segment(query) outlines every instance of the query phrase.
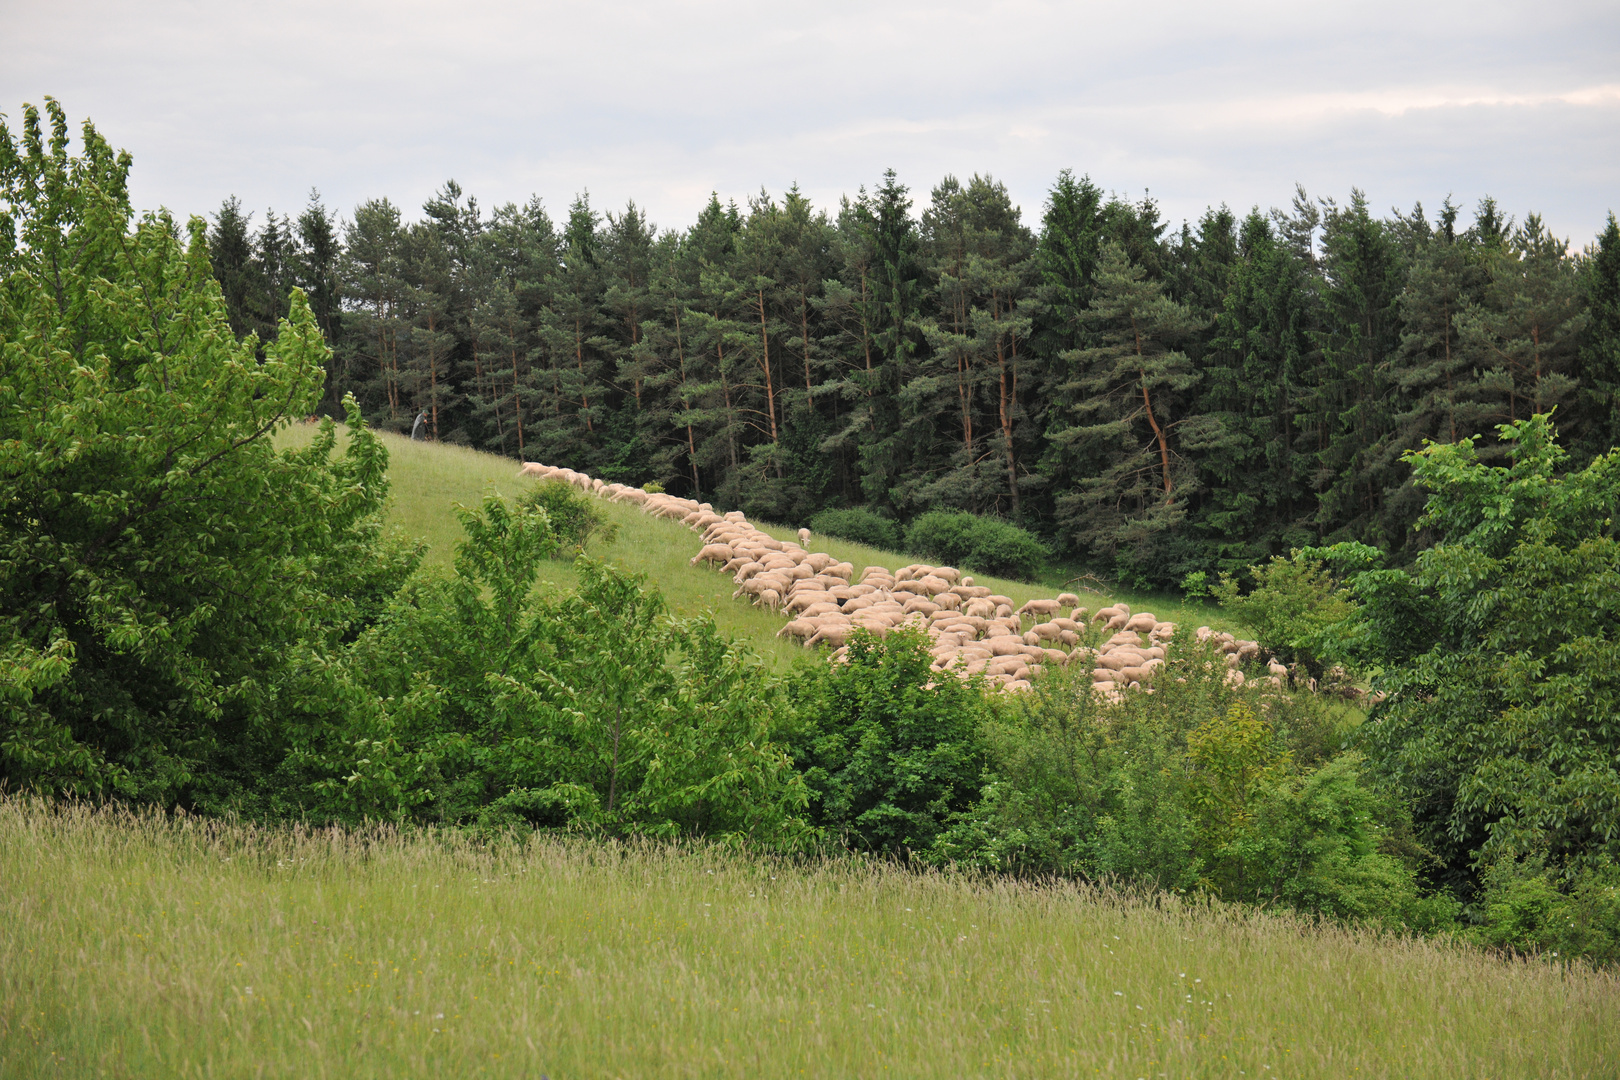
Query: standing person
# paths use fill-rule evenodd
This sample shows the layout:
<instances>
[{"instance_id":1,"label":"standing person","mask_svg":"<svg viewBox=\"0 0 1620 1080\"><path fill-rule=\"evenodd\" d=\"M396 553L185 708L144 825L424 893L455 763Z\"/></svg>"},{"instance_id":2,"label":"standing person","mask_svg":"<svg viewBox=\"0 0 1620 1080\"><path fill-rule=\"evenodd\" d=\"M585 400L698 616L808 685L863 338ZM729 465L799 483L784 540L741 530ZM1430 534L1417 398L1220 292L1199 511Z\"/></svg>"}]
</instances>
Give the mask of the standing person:
<instances>
[{"instance_id":1,"label":"standing person","mask_svg":"<svg viewBox=\"0 0 1620 1080\"><path fill-rule=\"evenodd\" d=\"M421 441L422 437L421 433L427 418L427 414L426 410L422 410L415 419L410 436L413 441Z\"/></svg>"}]
</instances>

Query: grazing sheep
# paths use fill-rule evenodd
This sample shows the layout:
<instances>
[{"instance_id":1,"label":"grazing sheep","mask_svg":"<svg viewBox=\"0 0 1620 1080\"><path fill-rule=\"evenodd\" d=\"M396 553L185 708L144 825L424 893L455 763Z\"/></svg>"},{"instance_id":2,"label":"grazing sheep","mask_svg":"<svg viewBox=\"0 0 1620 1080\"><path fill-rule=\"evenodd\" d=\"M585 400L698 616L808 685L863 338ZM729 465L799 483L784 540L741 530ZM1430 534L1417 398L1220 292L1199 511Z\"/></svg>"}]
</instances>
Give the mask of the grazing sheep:
<instances>
[{"instance_id":1,"label":"grazing sheep","mask_svg":"<svg viewBox=\"0 0 1620 1080\"><path fill-rule=\"evenodd\" d=\"M1056 614L1062 606L1059 600L1049 599L1032 599L1016 610L1019 616L1034 615L1049 617Z\"/></svg>"},{"instance_id":2,"label":"grazing sheep","mask_svg":"<svg viewBox=\"0 0 1620 1080\"><path fill-rule=\"evenodd\" d=\"M727 564L733 557L732 549L728 546L723 544L709 544L700 549L699 553L689 561L689 565L696 566L700 561L712 564Z\"/></svg>"},{"instance_id":3,"label":"grazing sheep","mask_svg":"<svg viewBox=\"0 0 1620 1080\"><path fill-rule=\"evenodd\" d=\"M818 621L808 618L797 618L787 623L777 632L776 637L796 637L802 640L810 637L816 633L820 627Z\"/></svg>"}]
</instances>

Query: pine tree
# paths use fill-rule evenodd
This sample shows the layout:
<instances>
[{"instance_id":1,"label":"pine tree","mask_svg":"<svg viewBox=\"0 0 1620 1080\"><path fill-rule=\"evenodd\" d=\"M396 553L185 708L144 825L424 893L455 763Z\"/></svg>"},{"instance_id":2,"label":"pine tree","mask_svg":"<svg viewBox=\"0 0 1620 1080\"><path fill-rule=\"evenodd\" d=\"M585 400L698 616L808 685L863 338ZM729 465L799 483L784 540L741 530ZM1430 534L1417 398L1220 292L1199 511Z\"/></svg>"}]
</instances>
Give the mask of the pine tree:
<instances>
[{"instance_id":1,"label":"pine tree","mask_svg":"<svg viewBox=\"0 0 1620 1080\"><path fill-rule=\"evenodd\" d=\"M1103 247L1086 324L1095 344L1067 357L1076 374L1053 409L1066 423L1053 434L1055 440L1075 448L1098 464L1093 473L1057 501L1058 522L1076 545L1120 559L1122 565L1143 574L1153 539L1178 525L1197 482L1189 462L1180 453L1176 430L1190 419L1175 412L1199 378L1185 355L1171 347L1200 327L1190 310L1164 296L1162 284L1149 278L1146 269L1131 262L1122 245L1110 240Z\"/></svg>"},{"instance_id":2,"label":"pine tree","mask_svg":"<svg viewBox=\"0 0 1620 1080\"><path fill-rule=\"evenodd\" d=\"M1320 264L1323 278L1321 343L1324 369L1311 410L1326 439L1319 446L1319 470L1330 480L1320 489L1322 530L1330 535L1344 529L1356 538L1380 544L1391 539L1378 534L1385 492L1399 485L1405 474L1398 460L1381 462L1376 450L1391 429L1395 408L1387 361L1400 342L1397 303L1406 271L1400 250L1386 225L1370 215L1364 193L1353 189L1349 206L1342 209L1324 200Z\"/></svg>"},{"instance_id":3,"label":"pine tree","mask_svg":"<svg viewBox=\"0 0 1620 1080\"><path fill-rule=\"evenodd\" d=\"M1485 241L1486 283L1479 301L1469 305L1459 320L1460 341L1481 373L1476 393L1495 408L1478 422L1509 423L1574 402L1576 391L1577 352L1586 322L1579 274L1566 242L1547 233L1539 217L1533 213L1502 242ZM1497 236L1493 226L1481 230L1489 238Z\"/></svg>"},{"instance_id":4,"label":"pine tree","mask_svg":"<svg viewBox=\"0 0 1620 1080\"><path fill-rule=\"evenodd\" d=\"M405 229L402 262L406 314L409 321L401 367L401 384L411 413L423 414L429 439L440 440L452 430L451 408L462 400L455 385L453 361L457 340L453 330L453 284L451 251L443 244L440 232L427 223L417 222Z\"/></svg>"},{"instance_id":5,"label":"pine tree","mask_svg":"<svg viewBox=\"0 0 1620 1080\"><path fill-rule=\"evenodd\" d=\"M338 416L347 379L343 366L345 354L340 338L342 327L341 261L342 247L336 222L321 201L318 191L312 189L306 207L297 220L293 280L304 292L312 312L332 352L322 408L326 415Z\"/></svg>"},{"instance_id":6,"label":"pine tree","mask_svg":"<svg viewBox=\"0 0 1620 1080\"><path fill-rule=\"evenodd\" d=\"M347 367L360 381L358 397L371 416L386 412L390 424L400 423L404 406L401 394L400 343L408 332L404 323L403 236L400 211L386 199L362 202L344 233L343 290L354 306L351 312L354 332L344 343L351 360Z\"/></svg>"},{"instance_id":7,"label":"pine tree","mask_svg":"<svg viewBox=\"0 0 1620 1080\"><path fill-rule=\"evenodd\" d=\"M264 222L254 239L254 259L256 266L253 282L255 288L249 293L247 304L251 328L258 333L261 343L273 342L278 334L280 321L287 316L292 290L295 286L295 248L290 221L269 209Z\"/></svg>"},{"instance_id":8,"label":"pine tree","mask_svg":"<svg viewBox=\"0 0 1620 1080\"><path fill-rule=\"evenodd\" d=\"M869 201L866 215L856 219L860 228L867 230L871 251L871 303L875 316L871 325L871 346L879 362L867 402L871 432L856 443L861 487L867 501L880 506L893 506L892 491L907 465L902 441L899 392L911 375L911 363L922 338L919 316L921 293L917 227L910 215L912 203L907 188L890 168Z\"/></svg>"},{"instance_id":9,"label":"pine tree","mask_svg":"<svg viewBox=\"0 0 1620 1080\"><path fill-rule=\"evenodd\" d=\"M1195 411L1200 421L1183 434L1183 445L1197 461L1202 488L1192 512L1197 549L1186 552L1190 570L1235 572L1314 539L1317 533L1306 524L1314 512L1312 448L1299 428L1299 412L1320 362L1309 332L1315 324L1316 295L1307 266L1264 216L1254 210L1243 221L1239 235L1229 242L1222 218L1207 219L1202 234L1208 237L1212 259L1230 247L1237 260L1219 272L1227 281L1208 334L1203 336L1198 366L1202 376ZM1183 256L1184 265L1197 265L1199 256ZM1209 285L1194 283L1187 291L1209 289Z\"/></svg>"},{"instance_id":10,"label":"pine tree","mask_svg":"<svg viewBox=\"0 0 1620 1080\"><path fill-rule=\"evenodd\" d=\"M1620 227L1612 211L1596 245L1588 248L1581 263L1581 279L1589 321L1579 357L1581 391L1579 423L1572 426L1577 465L1620 444Z\"/></svg>"}]
</instances>

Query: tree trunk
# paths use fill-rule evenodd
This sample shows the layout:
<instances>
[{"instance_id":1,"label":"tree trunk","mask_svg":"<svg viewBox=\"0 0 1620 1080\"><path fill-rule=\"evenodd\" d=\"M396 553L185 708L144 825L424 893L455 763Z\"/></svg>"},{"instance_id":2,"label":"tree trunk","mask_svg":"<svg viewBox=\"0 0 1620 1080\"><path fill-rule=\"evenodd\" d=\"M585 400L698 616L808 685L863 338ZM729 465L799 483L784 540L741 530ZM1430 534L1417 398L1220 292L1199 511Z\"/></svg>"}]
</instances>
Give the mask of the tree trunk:
<instances>
[{"instance_id":1,"label":"tree trunk","mask_svg":"<svg viewBox=\"0 0 1620 1080\"><path fill-rule=\"evenodd\" d=\"M674 320L676 335L677 353L682 392L680 396L681 406L684 412L686 405L684 392L687 381L684 359L684 347L679 304L674 309ZM688 445L689 458L694 486L693 498L701 499L700 477L695 446L695 439L692 425L688 422L685 426Z\"/></svg>"},{"instance_id":2,"label":"tree trunk","mask_svg":"<svg viewBox=\"0 0 1620 1080\"><path fill-rule=\"evenodd\" d=\"M583 330L580 318L577 314L575 320L576 328L575 341L577 370L581 377L582 408L587 432L593 431L593 427L589 413L590 408L583 367Z\"/></svg>"},{"instance_id":3,"label":"tree trunk","mask_svg":"<svg viewBox=\"0 0 1620 1080\"><path fill-rule=\"evenodd\" d=\"M1016 372L1015 365L1009 372L1008 342L998 329L995 336L999 381L999 420L1006 447L1006 463L1012 512L1015 519L1019 516L1019 500L1013 432L1013 414L1015 406L1016 382ZM992 319L999 322L1001 300L992 293Z\"/></svg>"},{"instance_id":4,"label":"tree trunk","mask_svg":"<svg viewBox=\"0 0 1620 1080\"><path fill-rule=\"evenodd\" d=\"M518 458L523 461L524 437L522 419L522 409L519 385L520 381L517 350L514 346L512 352L514 408L515 413L518 445Z\"/></svg>"},{"instance_id":5,"label":"tree trunk","mask_svg":"<svg viewBox=\"0 0 1620 1080\"><path fill-rule=\"evenodd\" d=\"M767 325L763 289L757 292L762 341L761 366L765 381L770 436L773 443L778 442L778 434L774 404L774 386L770 363Z\"/></svg>"},{"instance_id":6,"label":"tree trunk","mask_svg":"<svg viewBox=\"0 0 1620 1080\"><path fill-rule=\"evenodd\" d=\"M1148 389L1142 340L1140 329L1133 313L1132 320L1133 336L1139 363L1138 367L1140 386L1147 417L1155 435L1160 453L1163 484L1165 496L1164 503L1168 507L1172 502L1172 483L1166 436L1154 413Z\"/></svg>"}]
</instances>

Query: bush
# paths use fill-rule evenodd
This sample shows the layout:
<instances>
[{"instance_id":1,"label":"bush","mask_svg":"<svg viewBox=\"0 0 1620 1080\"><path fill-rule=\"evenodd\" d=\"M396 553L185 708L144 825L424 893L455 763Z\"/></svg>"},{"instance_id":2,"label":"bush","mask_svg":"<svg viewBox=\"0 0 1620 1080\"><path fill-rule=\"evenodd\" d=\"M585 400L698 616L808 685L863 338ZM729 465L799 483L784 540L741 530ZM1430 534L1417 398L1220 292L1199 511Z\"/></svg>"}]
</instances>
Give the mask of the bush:
<instances>
[{"instance_id":1,"label":"bush","mask_svg":"<svg viewBox=\"0 0 1620 1080\"><path fill-rule=\"evenodd\" d=\"M1126 881L1161 889L1204 890L1228 900L1284 906L1337 918L1362 918L1426 929L1448 924L1456 911L1448 897L1422 898L1415 873L1425 854L1411 842L1405 811L1364 782L1357 756L1335 752L1334 719L1322 701L1311 695L1281 697L1227 684L1222 655L1182 635L1153 694L1131 693L1113 703L1091 694L1086 674L1048 673L1032 692L986 725L988 777L977 806L955 817L927 855L933 861L1032 874L1058 873Z\"/></svg>"},{"instance_id":2,"label":"bush","mask_svg":"<svg viewBox=\"0 0 1620 1080\"><path fill-rule=\"evenodd\" d=\"M812 660L795 671L787 690L796 714L788 744L812 794L812 815L816 823L854 848L905 855L929 848L951 814L967 811L980 780L984 757L978 729L988 707L980 687L952 678L934 679L925 637L918 631L896 629L881 639L860 631L850 640L847 664Z\"/></svg>"},{"instance_id":3,"label":"bush","mask_svg":"<svg viewBox=\"0 0 1620 1080\"><path fill-rule=\"evenodd\" d=\"M1524 953L1548 953L1563 958L1581 957L1600 964L1620 961L1620 874L1613 866L1604 871L1582 869L1562 881L1537 860L1503 859L1486 871L1480 906L1481 922L1469 935L1482 944Z\"/></svg>"},{"instance_id":4,"label":"bush","mask_svg":"<svg viewBox=\"0 0 1620 1080\"><path fill-rule=\"evenodd\" d=\"M864 508L822 510L811 518L809 526L813 532L887 551L898 551L901 543L900 531L896 523Z\"/></svg>"},{"instance_id":5,"label":"bush","mask_svg":"<svg viewBox=\"0 0 1620 1080\"><path fill-rule=\"evenodd\" d=\"M1346 659L1343 650L1343 625L1357 610L1348 592L1336 584L1325 563L1297 550L1288 558L1274 557L1268 564L1249 568L1255 585L1247 595L1240 593L1235 577L1224 573L1211 592L1239 623L1253 633L1263 649L1287 664L1300 664L1318 679L1329 665Z\"/></svg>"},{"instance_id":6,"label":"bush","mask_svg":"<svg viewBox=\"0 0 1620 1080\"><path fill-rule=\"evenodd\" d=\"M523 508L540 508L545 512L552 534L558 542L553 558L570 560L586 551L590 541L594 539L610 545L617 536L618 526L608 521L598 499L579 490L564 481L552 479L541 482L518 500Z\"/></svg>"},{"instance_id":7,"label":"bush","mask_svg":"<svg viewBox=\"0 0 1620 1080\"><path fill-rule=\"evenodd\" d=\"M792 847L809 834L798 815L805 802L804 784L773 739L782 708L780 692L753 654L720 636L709 618L674 619L656 590L608 565L580 556L578 590L547 592L536 589L540 565L557 547L543 512L488 496L480 510L460 512L467 537L458 547L453 577L417 580L382 624L359 640L351 654L354 705L327 719L311 716L300 761L313 816L350 821L377 818L497 827L521 825L582 828L611 835L714 836Z\"/></svg>"},{"instance_id":8,"label":"bush","mask_svg":"<svg viewBox=\"0 0 1620 1080\"><path fill-rule=\"evenodd\" d=\"M1029 532L1000 520L957 511L932 511L914 519L906 534L906 548L916 555L987 574L1021 580L1032 580L1049 556L1048 549Z\"/></svg>"}]
</instances>

